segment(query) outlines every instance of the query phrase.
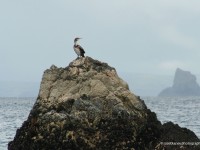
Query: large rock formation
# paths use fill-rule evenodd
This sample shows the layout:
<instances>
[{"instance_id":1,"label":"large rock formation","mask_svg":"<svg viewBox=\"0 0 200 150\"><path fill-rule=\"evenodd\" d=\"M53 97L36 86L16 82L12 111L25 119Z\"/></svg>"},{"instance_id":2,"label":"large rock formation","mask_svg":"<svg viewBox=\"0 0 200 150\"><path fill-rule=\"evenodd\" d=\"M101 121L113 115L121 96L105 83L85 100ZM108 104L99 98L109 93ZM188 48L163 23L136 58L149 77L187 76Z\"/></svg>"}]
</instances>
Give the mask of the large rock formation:
<instances>
[{"instance_id":1,"label":"large rock formation","mask_svg":"<svg viewBox=\"0 0 200 150\"><path fill-rule=\"evenodd\" d=\"M193 142L199 140L192 131L185 132L185 130L173 124L162 126L160 122L156 119L156 114L149 110L141 99L130 92L127 83L118 77L116 70L105 63L100 62L89 57L85 57L72 61L67 68L58 68L54 66L44 72L40 88L39 95L30 113L28 118L23 124L21 128L17 130L14 140L9 143L8 148L10 150L80 150L78 149L86 150L107 150L116 149L149 150L157 148L158 149L162 149L164 145L158 143L169 138L164 135L169 132L168 128L174 128L178 137L170 135L170 140L177 141L185 141L185 140ZM183 135L183 140L178 138Z\"/></svg>"},{"instance_id":2,"label":"large rock formation","mask_svg":"<svg viewBox=\"0 0 200 150\"><path fill-rule=\"evenodd\" d=\"M196 77L188 71L184 71L178 68L177 68L174 79L173 86L165 89L158 95L161 96L200 96L200 87L197 82L196 79Z\"/></svg>"}]
</instances>

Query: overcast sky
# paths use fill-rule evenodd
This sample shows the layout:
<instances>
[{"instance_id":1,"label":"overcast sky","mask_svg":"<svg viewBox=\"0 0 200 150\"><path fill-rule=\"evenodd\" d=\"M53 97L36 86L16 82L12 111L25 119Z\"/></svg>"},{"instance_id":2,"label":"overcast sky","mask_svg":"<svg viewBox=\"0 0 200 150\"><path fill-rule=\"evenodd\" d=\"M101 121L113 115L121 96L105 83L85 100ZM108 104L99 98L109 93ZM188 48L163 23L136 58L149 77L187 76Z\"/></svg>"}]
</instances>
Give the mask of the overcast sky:
<instances>
[{"instance_id":1,"label":"overcast sky","mask_svg":"<svg viewBox=\"0 0 200 150\"><path fill-rule=\"evenodd\" d=\"M200 0L111 0L16 0L0 1L0 59L1 81L40 81L44 70L48 68L53 64L59 67L65 67L77 57L73 50L73 39L78 36L84 38L79 42L85 50L87 56L103 61L116 68L118 72L126 72L148 74L173 75L177 67L190 71L195 74L200 74L199 64L200 60Z\"/></svg>"}]
</instances>

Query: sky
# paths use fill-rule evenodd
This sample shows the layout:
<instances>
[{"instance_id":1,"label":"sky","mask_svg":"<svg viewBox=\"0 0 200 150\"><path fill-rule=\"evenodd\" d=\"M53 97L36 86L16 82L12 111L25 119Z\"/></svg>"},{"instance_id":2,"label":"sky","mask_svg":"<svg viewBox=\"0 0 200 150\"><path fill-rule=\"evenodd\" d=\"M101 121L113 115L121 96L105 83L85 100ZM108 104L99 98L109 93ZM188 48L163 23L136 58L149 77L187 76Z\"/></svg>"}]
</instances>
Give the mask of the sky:
<instances>
[{"instance_id":1,"label":"sky","mask_svg":"<svg viewBox=\"0 0 200 150\"><path fill-rule=\"evenodd\" d=\"M153 0L149 1L145 0L76 0L73 1L67 0L10 0L8 1L0 1L0 64L1 76L0 81L29 82L40 82L42 77L43 72L53 64L59 67L65 67L77 57L73 49L73 41L75 37L81 37L80 45L85 49L86 55L107 63L115 68L119 72L135 74L158 75L173 75L177 67L190 71L194 74L200 75L199 63L200 53L200 8L200 0Z\"/></svg>"}]
</instances>

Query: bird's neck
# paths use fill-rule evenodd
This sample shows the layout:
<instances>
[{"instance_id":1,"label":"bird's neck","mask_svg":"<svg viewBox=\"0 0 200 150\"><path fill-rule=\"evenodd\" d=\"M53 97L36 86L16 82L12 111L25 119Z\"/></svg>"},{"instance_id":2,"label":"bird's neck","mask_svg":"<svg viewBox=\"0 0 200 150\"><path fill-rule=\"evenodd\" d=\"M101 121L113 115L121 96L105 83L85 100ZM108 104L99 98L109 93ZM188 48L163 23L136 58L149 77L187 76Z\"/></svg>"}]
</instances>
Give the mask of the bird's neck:
<instances>
[{"instance_id":1,"label":"bird's neck","mask_svg":"<svg viewBox=\"0 0 200 150\"><path fill-rule=\"evenodd\" d=\"M77 40L75 43L74 41L74 45L77 46L78 44Z\"/></svg>"}]
</instances>

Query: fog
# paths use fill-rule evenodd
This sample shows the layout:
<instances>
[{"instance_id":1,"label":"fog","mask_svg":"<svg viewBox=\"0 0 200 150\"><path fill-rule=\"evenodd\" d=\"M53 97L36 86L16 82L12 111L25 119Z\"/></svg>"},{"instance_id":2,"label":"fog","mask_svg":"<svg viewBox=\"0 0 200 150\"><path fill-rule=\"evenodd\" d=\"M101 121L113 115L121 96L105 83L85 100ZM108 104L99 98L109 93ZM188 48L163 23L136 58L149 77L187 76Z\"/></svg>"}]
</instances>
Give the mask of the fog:
<instances>
[{"instance_id":1,"label":"fog","mask_svg":"<svg viewBox=\"0 0 200 150\"><path fill-rule=\"evenodd\" d=\"M117 0L103 0L99 1L95 0L76 1L62 0L45 0L41 1L37 0L32 1L28 0L8 1L0 1L0 16L1 20L0 27L0 64L1 76L0 83L4 82L15 83L40 83L42 76L44 70L48 68L53 64L59 67L65 67L77 57L73 50L73 41L75 37L83 37L80 43L85 50L87 56L103 61L114 67L124 79L131 83L132 90L141 95L155 95L160 91L163 86L172 84L171 80L177 67L190 71L196 75L200 75L199 64L200 50L200 32L199 28L200 24L200 8L199 10L200 1L194 0L189 1L185 0L166 0L160 1L156 0L148 1L142 0L138 1L134 0L127 0L123 1ZM0 89L4 90L5 84L1 84Z\"/></svg>"}]
</instances>

